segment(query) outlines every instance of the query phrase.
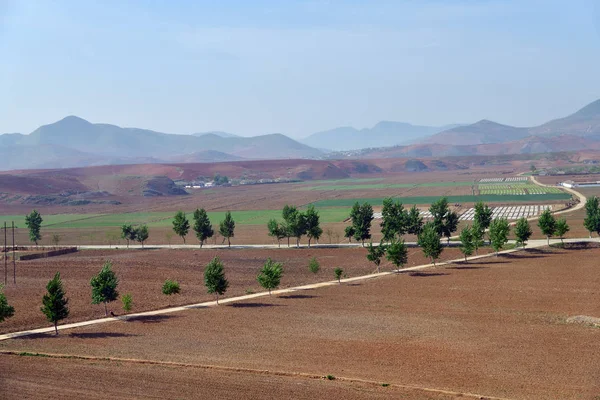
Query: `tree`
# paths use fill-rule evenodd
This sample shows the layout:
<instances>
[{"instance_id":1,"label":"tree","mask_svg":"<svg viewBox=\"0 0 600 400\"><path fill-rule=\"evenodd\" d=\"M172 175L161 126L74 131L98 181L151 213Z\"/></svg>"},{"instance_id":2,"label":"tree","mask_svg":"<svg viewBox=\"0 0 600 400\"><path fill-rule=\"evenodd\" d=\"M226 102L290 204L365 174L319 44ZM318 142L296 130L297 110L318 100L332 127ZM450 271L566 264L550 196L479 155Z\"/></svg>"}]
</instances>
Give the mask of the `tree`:
<instances>
[{"instance_id":1,"label":"tree","mask_svg":"<svg viewBox=\"0 0 600 400\"><path fill-rule=\"evenodd\" d=\"M569 232L570 228L565 218L561 218L556 221L556 223L555 234L561 239L561 243L565 243L564 242L563 238L566 233Z\"/></svg>"},{"instance_id":2,"label":"tree","mask_svg":"<svg viewBox=\"0 0 600 400\"><path fill-rule=\"evenodd\" d=\"M50 280L46 287L48 293L43 296L41 310L49 321L50 322L54 323L55 331L56 335L58 335L57 323L61 320L67 318L69 314L68 299L66 298L59 272L57 272L52 280Z\"/></svg>"},{"instance_id":3,"label":"tree","mask_svg":"<svg viewBox=\"0 0 600 400\"><path fill-rule=\"evenodd\" d=\"M397 237L400 237L405 234L407 229L408 215L401 202L394 202L392 198L388 197L383 200L381 230L384 242L389 242L393 240Z\"/></svg>"},{"instance_id":4,"label":"tree","mask_svg":"<svg viewBox=\"0 0 600 400\"><path fill-rule=\"evenodd\" d=\"M407 217L406 230L408 234L419 235L421 232L423 224L423 219L420 214L420 210L415 205L408 211Z\"/></svg>"},{"instance_id":5,"label":"tree","mask_svg":"<svg viewBox=\"0 0 600 400\"><path fill-rule=\"evenodd\" d=\"M206 267L204 273L204 282L206 287L209 294L216 294L217 305L219 300L219 295L224 295L227 290L229 283L225 276L224 272L224 268L223 264L218 257L214 257L209 263Z\"/></svg>"},{"instance_id":6,"label":"tree","mask_svg":"<svg viewBox=\"0 0 600 400\"><path fill-rule=\"evenodd\" d=\"M52 242L55 248L58 248L59 244L61 240L61 235L59 234L53 234L52 237Z\"/></svg>"},{"instance_id":7,"label":"tree","mask_svg":"<svg viewBox=\"0 0 600 400\"><path fill-rule=\"evenodd\" d=\"M148 239L149 235L149 231L147 225L141 225L135 229L135 240L141 243L143 249L144 245L144 242Z\"/></svg>"},{"instance_id":8,"label":"tree","mask_svg":"<svg viewBox=\"0 0 600 400\"><path fill-rule=\"evenodd\" d=\"M584 220L584 227L588 230L590 239L593 232L598 232L600 235L600 208L599 201L598 197L595 196L587 198L585 205L586 212L586 216Z\"/></svg>"},{"instance_id":9,"label":"tree","mask_svg":"<svg viewBox=\"0 0 600 400\"><path fill-rule=\"evenodd\" d=\"M444 197L430 205L429 210L433 218L433 223L439 236L445 236L448 240L448 245L452 233L456 231L458 224L458 216L456 212L450 211L447 198Z\"/></svg>"},{"instance_id":10,"label":"tree","mask_svg":"<svg viewBox=\"0 0 600 400\"><path fill-rule=\"evenodd\" d=\"M321 236L323 232L322 228L320 227L319 214L311 203L304 214L304 226L306 234L308 238L308 246L310 249L311 240L314 239L318 240Z\"/></svg>"},{"instance_id":11,"label":"tree","mask_svg":"<svg viewBox=\"0 0 600 400\"><path fill-rule=\"evenodd\" d=\"M92 290L92 304L97 304L104 303L106 316L108 315L107 304L117 299L119 295L117 289L119 281L112 269L112 262L108 259L104 264L99 273L91 279L90 283Z\"/></svg>"},{"instance_id":12,"label":"tree","mask_svg":"<svg viewBox=\"0 0 600 400\"><path fill-rule=\"evenodd\" d=\"M352 238L355 234L355 231L354 226L347 226L345 229L344 233L344 237L347 238L348 238L350 244Z\"/></svg>"},{"instance_id":13,"label":"tree","mask_svg":"<svg viewBox=\"0 0 600 400\"><path fill-rule=\"evenodd\" d=\"M484 230L481 226L478 221L474 221L472 226L471 227L471 231L473 247L475 251L476 255L478 255L478 249L482 246L484 245Z\"/></svg>"},{"instance_id":14,"label":"tree","mask_svg":"<svg viewBox=\"0 0 600 400\"><path fill-rule=\"evenodd\" d=\"M499 250L501 250L508 241L508 237L510 228L507 218L496 218L490 223L489 233L491 245L495 251L497 257Z\"/></svg>"},{"instance_id":15,"label":"tree","mask_svg":"<svg viewBox=\"0 0 600 400\"><path fill-rule=\"evenodd\" d=\"M41 215L38 211L34 209L30 214L25 217L25 224L29 230L29 237L30 241L35 243L36 247L37 246L42 237L40 231L43 220Z\"/></svg>"},{"instance_id":16,"label":"tree","mask_svg":"<svg viewBox=\"0 0 600 400\"><path fill-rule=\"evenodd\" d=\"M434 223L428 221L423 227L422 231L418 237L418 244L422 249L425 256L430 258L435 267L435 261L441 254L443 250L443 247L440 241L440 237Z\"/></svg>"},{"instance_id":17,"label":"tree","mask_svg":"<svg viewBox=\"0 0 600 400\"><path fill-rule=\"evenodd\" d=\"M178 282L173 280L167 279L164 283L162 287L162 293L165 295L170 296L174 294L179 294L180 292L180 286Z\"/></svg>"},{"instance_id":18,"label":"tree","mask_svg":"<svg viewBox=\"0 0 600 400\"><path fill-rule=\"evenodd\" d=\"M269 295L271 295L271 290L275 289L279 286L281 278L283 271L283 263L274 262L271 258L268 258L257 277L257 280L261 286L269 291Z\"/></svg>"},{"instance_id":19,"label":"tree","mask_svg":"<svg viewBox=\"0 0 600 400\"><path fill-rule=\"evenodd\" d=\"M551 213L549 209L543 211L538 220L538 225L543 235L547 236L547 242L549 246L549 238L555 234L556 230L556 219Z\"/></svg>"},{"instance_id":20,"label":"tree","mask_svg":"<svg viewBox=\"0 0 600 400\"><path fill-rule=\"evenodd\" d=\"M309 267L310 272L314 273L312 274L317 274L320 269L320 266L315 256L309 262L308 269Z\"/></svg>"},{"instance_id":21,"label":"tree","mask_svg":"<svg viewBox=\"0 0 600 400\"><path fill-rule=\"evenodd\" d=\"M535 165L533 164L530 165L530 170L533 175L537 170Z\"/></svg>"},{"instance_id":22,"label":"tree","mask_svg":"<svg viewBox=\"0 0 600 400\"><path fill-rule=\"evenodd\" d=\"M122 296L122 306L124 311L128 313L129 312L132 310L133 302L132 295L130 294L126 294Z\"/></svg>"},{"instance_id":23,"label":"tree","mask_svg":"<svg viewBox=\"0 0 600 400\"><path fill-rule=\"evenodd\" d=\"M123 224L121 227L121 237L126 240L127 244L127 248L129 248L129 244L131 240L132 241L136 239L136 232L132 225L130 224Z\"/></svg>"},{"instance_id":24,"label":"tree","mask_svg":"<svg viewBox=\"0 0 600 400\"><path fill-rule=\"evenodd\" d=\"M532 234L532 230L528 221L524 216L517 221L515 225L515 231L516 242L517 246L525 247L527 242Z\"/></svg>"},{"instance_id":25,"label":"tree","mask_svg":"<svg viewBox=\"0 0 600 400\"><path fill-rule=\"evenodd\" d=\"M492 219L493 212L486 204L482 202L475 203L474 221L478 223L479 227L485 232L489 227L491 223Z\"/></svg>"},{"instance_id":26,"label":"tree","mask_svg":"<svg viewBox=\"0 0 600 400\"><path fill-rule=\"evenodd\" d=\"M370 230L373 217L373 209L371 205L366 202L360 205L357 201L352 208L350 215L352 221L352 225L354 229L354 237L357 241L361 241L364 248L364 241L371 238Z\"/></svg>"},{"instance_id":27,"label":"tree","mask_svg":"<svg viewBox=\"0 0 600 400\"><path fill-rule=\"evenodd\" d=\"M185 238L189 231L190 225L188 219L183 211L178 211L175 216L172 222L173 226L173 231L179 236L183 239L185 245Z\"/></svg>"},{"instance_id":28,"label":"tree","mask_svg":"<svg viewBox=\"0 0 600 400\"><path fill-rule=\"evenodd\" d=\"M269 231L268 235L277 239L278 243L278 247L280 247L280 243L281 239L285 238L287 234L285 227L281 224L280 224L274 219L270 219L267 226L268 226L268 231Z\"/></svg>"},{"instance_id":29,"label":"tree","mask_svg":"<svg viewBox=\"0 0 600 400\"><path fill-rule=\"evenodd\" d=\"M341 284L341 278L344 272L342 268L338 267L336 267L334 271L334 274L336 278L337 279L339 284Z\"/></svg>"},{"instance_id":30,"label":"tree","mask_svg":"<svg viewBox=\"0 0 600 400\"><path fill-rule=\"evenodd\" d=\"M408 262L408 249L403 239L401 238L392 241L387 247L387 252L386 257L388 261L395 265L398 271Z\"/></svg>"},{"instance_id":31,"label":"tree","mask_svg":"<svg viewBox=\"0 0 600 400\"><path fill-rule=\"evenodd\" d=\"M367 259L375 264L377 268L377 273L381 272L380 271L380 265L382 257L385 255L387 246L382 242L377 246L373 246L372 240L367 246L368 253L367 254Z\"/></svg>"},{"instance_id":32,"label":"tree","mask_svg":"<svg viewBox=\"0 0 600 400\"><path fill-rule=\"evenodd\" d=\"M292 229L293 220L297 218L296 215L299 212L295 206L291 206L286 204L283 208L282 212L282 216L284 220L284 224L282 226L285 232L287 240L288 247L290 247L290 243L289 239L293 236Z\"/></svg>"},{"instance_id":33,"label":"tree","mask_svg":"<svg viewBox=\"0 0 600 400\"><path fill-rule=\"evenodd\" d=\"M7 299L3 291L3 285L0 284L0 322L2 322L6 319L12 317L14 314L14 307L10 306L8 303Z\"/></svg>"},{"instance_id":34,"label":"tree","mask_svg":"<svg viewBox=\"0 0 600 400\"><path fill-rule=\"evenodd\" d=\"M193 215L194 223L193 228L200 243L201 249L205 241L210 238L214 235L214 231L211 224L210 220L206 211L202 208L203 209L196 209Z\"/></svg>"},{"instance_id":35,"label":"tree","mask_svg":"<svg viewBox=\"0 0 600 400\"><path fill-rule=\"evenodd\" d=\"M473 234L472 229L469 225L461 230L460 237L461 244L460 246L460 250L463 254L465 258L465 262L467 262L467 257L472 255L475 249L475 246L473 242Z\"/></svg>"},{"instance_id":36,"label":"tree","mask_svg":"<svg viewBox=\"0 0 600 400\"><path fill-rule=\"evenodd\" d=\"M235 223L231 215L231 211L227 211L225 215L225 219L220 222L219 229L220 234L222 235L224 239L226 238L228 242L228 248L231 244L230 241L233 236L234 238Z\"/></svg>"}]
</instances>

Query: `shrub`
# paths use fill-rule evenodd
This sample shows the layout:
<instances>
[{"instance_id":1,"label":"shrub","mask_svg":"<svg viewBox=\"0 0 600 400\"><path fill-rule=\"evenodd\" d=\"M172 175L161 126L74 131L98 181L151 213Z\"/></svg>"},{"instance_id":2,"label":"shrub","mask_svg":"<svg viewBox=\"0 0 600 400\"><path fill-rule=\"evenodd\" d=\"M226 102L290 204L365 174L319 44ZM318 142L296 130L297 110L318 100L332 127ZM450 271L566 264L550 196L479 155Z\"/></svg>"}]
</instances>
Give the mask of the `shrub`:
<instances>
[{"instance_id":1,"label":"shrub","mask_svg":"<svg viewBox=\"0 0 600 400\"><path fill-rule=\"evenodd\" d=\"M179 294L180 292L180 286L178 282L176 281L171 280L167 279L163 285L162 289L162 293L168 296L175 294Z\"/></svg>"}]
</instances>

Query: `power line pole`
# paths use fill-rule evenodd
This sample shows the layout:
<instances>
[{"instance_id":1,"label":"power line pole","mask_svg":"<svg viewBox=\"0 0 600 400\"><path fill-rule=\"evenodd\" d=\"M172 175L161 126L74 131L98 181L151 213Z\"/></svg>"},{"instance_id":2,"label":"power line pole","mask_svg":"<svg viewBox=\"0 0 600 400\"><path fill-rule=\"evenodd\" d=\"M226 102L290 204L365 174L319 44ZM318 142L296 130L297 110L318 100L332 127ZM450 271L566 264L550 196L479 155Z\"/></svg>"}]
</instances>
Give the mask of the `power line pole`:
<instances>
[{"instance_id":1,"label":"power line pole","mask_svg":"<svg viewBox=\"0 0 600 400\"><path fill-rule=\"evenodd\" d=\"M4 262L5 270L4 283L6 286L7 282L7 225L5 221L4 223Z\"/></svg>"},{"instance_id":2,"label":"power line pole","mask_svg":"<svg viewBox=\"0 0 600 400\"><path fill-rule=\"evenodd\" d=\"M12 243L13 263L13 282L16 286L16 268L15 243L15 228L14 221L12 221Z\"/></svg>"}]
</instances>

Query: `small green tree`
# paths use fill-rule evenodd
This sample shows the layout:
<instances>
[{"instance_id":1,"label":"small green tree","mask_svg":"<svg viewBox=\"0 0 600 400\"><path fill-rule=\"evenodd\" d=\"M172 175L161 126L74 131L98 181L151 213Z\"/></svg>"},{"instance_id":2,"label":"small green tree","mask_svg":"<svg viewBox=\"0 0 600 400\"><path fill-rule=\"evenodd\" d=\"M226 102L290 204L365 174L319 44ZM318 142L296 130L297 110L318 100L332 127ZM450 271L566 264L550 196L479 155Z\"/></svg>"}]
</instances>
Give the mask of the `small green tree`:
<instances>
[{"instance_id":1,"label":"small green tree","mask_svg":"<svg viewBox=\"0 0 600 400\"><path fill-rule=\"evenodd\" d=\"M476 202L474 209L474 221L478 223L478 225L482 230L484 232L489 228L492 221L492 217L493 213L491 209L485 203L481 202Z\"/></svg>"},{"instance_id":2,"label":"small green tree","mask_svg":"<svg viewBox=\"0 0 600 400\"><path fill-rule=\"evenodd\" d=\"M443 251L443 247L440 240L436 226L431 222L429 222L424 225L421 233L418 237L418 245L422 248L423 254L427 257L429 257L434 265L435 267L435 262L439 257Z\"/></svg>"},{"instance_id":3,"label":"small green tree","mask_svg":"<svg viewBox=\"0 0 600 400\"><path fill-rule=\"evenodd\" d=\"M547 236L547 243L549 246L549 238L555 234L556 230L556 219L551 213L549 209L543 211L538 220L538 225L543 235Z\"/></svg>"},{"instance_id":4,"label":"small green tree","mask_svg":"<svg viewBox=\"0 0 600 400\"><path fill-rule=\"evenodd\" d=\"M210 238L214 235L214 231L207 213L202 207L201 209L196 209L193 216L194 221L193 230L195 231L197 239L199 240L201 248L202 248L205 241Z\"/></svg>"},{"instance_id":5,"label":"small green tree","mask_svg":"<svg viewBox=\"0 0 600 400\"><path fill-rule=\"evenodd\" d=\"M141 225L135 229L135 235L136 241L138 241L141 245L143 249L144 247L144 242L148 239L149 235L149 231L147 225Z\"/></svg>"},{"instance_id":6,"label":"small green tree","mask_svg":"<svg viewBox=\"0 0 600 400\"><path fill-rule=\"evenodd\" d=\"M336 267L334 271L334 274L336 278L337 279L339 284L341 284L341 278L344 272L342 268L338 267Z\"/></svg>"},{"instance_id":7,"label":"small green tree","mask_svg":"<svg viewBox=\"0 0 600 400\"><path fill-rule=\"evenodd\" d=\"M229 248L231 244L230 241L233 236L234 238L235 223L231 215L231 212L227 211L225 215L224 221L221 221L219 227L219 231L222 236L227 239Z\"/></svg>"},{"instance_id":8,"label":"small green tree","mask_svg":"<svg viewBox=\"0 0 600 400\"><path fill-rule=\"evenodd\" d=\"M407 230L408 214L404 208L402 203L398 201L395 202L391 197L383 199L381 230L384 242L389 242L393 240L397 237L400 237L405 234Z\"/></svg>"},{"instance_id":9,"label":"small green tree","mask_svg":"<svg viewBox=\"0 0 600 400\"><path fill-rule=\"evenodd\" d=\"M475 249L475 245L474 245L472 228L469 225L461 230L460 237L461 244L460 245L460 250L463 254L466 262L467 262L467 257L472 255Z\"/></svg>"},{"instance_id":10,"label":"small green tree","mask_svg":"<svg viewBox=\"0 0 600 400\"><path fill-rule=\"evenodd\" d=\"M600 206L598 197L594 196L587 198L585 205L586 212L586 216L584 220L584 227L588 230L590 239L592 236L592 232L600 232Z\"/></svg>"},{"instance_id":11,"label":"small green tree","mask_svg":"<svg viewBox=\"0 0 600 400\"><path fill-rule=\"evenodd\" d=\"M41 225L43 221L41 214L36 210L34 209L30 214L25 217L25 224L29 231L29 237L30 241L35 243L36 247L37 246L42 237L41 234Z\"/></svg>"},{"instance_id":12,"label":"small green tree","mask_svg":"<svg viewBox=\"0 0 600 400\"><path fill-rule=\"evenodd\" d=\"M532 235L532 230L527 218L523 217L516 222L515 227L515 231L516 242L517 246L525 247L528 241Z\"/></svg>"},{"instance_id":13,"label":"small green tree","mask_svg":"<svg viewBox=\"0 0 600 400\"><path fill-rule=\"evenodd\" d=\"M117 289L119 281L112 269L112 261L107 260L98 274L91 279L90 283L92 290L92 304L97 304L104 303L105 311L105 316L108 316L107 303L111 302L117 299L119 295Z\"/></svg>"},{"instance_id":14,"label":"small green tree","mask_svg":"<svg viewBox=\"0 0 600 400\"><path fill-rule=\"evenodd\" d=\"M344 237L347 238L348 238L349 243L350 243L355 234L355 231L354 226L347 226L345 229L344 233Z\"/></svg>"},{"instance_id":15,"label":"small green tree","mask_svg":"<svg viewBox=\"0 0 600 400\"><path fill-rule=\"evenodd\" d=\"M498 257L498 253L504 246L508 241L508 237L510 229L510 226L506 218L495 218L490 225L489 232L491 244L492 247L496 253Z\"/></svg>"},{"instance_id":16,"label":"small green tree","mask_svg":"<svg viewBox=\"0 0 600 400\"><path fill-rule=\"evenodd\" d=\"M450 211L447 198L444 197L430 205L429 210L433 218L433 223L436 228L438 235L446 237L449 245L450 236L457 230L458 222L458 216L456 212Z\"/></svg>"},{"instance_id":17,"label":"small green tree","mask_svg":"<svg viewBox=\"0 0 600 400\"><path fill-rule=\"evenodd\" d=\"M54 324L56 336L58 334L57 325L59 321L68 317L69 313L68 300L65 296L65 292L62 285L59 272L57 272L52 280L50 280L46 287L48 293L43 296L41 310L49 321Z\"/></svg>"},{"instance_id":18,"label":"small green tree","mask_svg":"<svg viewBox=\"0 0 600 400\"><path fill-rule=\"evenodd\" d=\"M12 317L14 314L14 307L10 306L8 303L7 299L3 291L4 287L1 283L0 286L0 322L2 322L6 319Z\"/></svg>"},{"instance_id":19,"label":"small green tree","mask_svg":"<svg viewBox=\"0 0 600 400\"><path fill-rule=\"evenodd\" d=\"M271 295L271 291L279 286L281 278L283 271L283 263L274 262L271 258L268 258L257 277L257 280L261 286L269 291L269 295Z\"/></svg>"},{"instance_id":20,"label":"small green tree","mask_svg":"<svg viewBox=\"0 0 600 400\"><path fill-rule=\"evenodd\" d=\"M564 243L564 235L568 232L569 232L570 228L565 218L561 218L556 221L555 234L561 239L561 243Z\"/></svg>"},{"instance_id":21,"label":"small green tree","mask_svg":"<svg viewBox=\"0 0 600 400\"><path fill-rule=\"evenodd\" d=\"M357 241L361 241L364 248L364 240L370 239L371 235L370 231L373 218L373 209L371 205L366 202L361 205L357 201L352 208L350 215L352 221L352 225L354 229L354 237Z\"/></svg>"},{"instance_id":22,"label":"small green tree","mask_svg":"<svg viewBox=\"0 0 600 400\"><path fill-rule=\"evenodd\" d=\"M377 273L381 272L380 271L380 267L381 259L385 256L387 246L382 242L377 246L374 246L371 240L367 246L367 259L375 264L377 269Z\"/></svg>"},{"instance_id":23,"label":"small green tree","mask_svg":"<svg viewBox=\"0 0 600 400\"><path fill-rule=\"evenodd\" d=\"M284 223L282 223L282 227L285 233L287 239L288 249L290 246L290 239L293 235L294 220L298 217L295 215L299 212L296 207L292 205L292 206L286 204L283 208L282 212L282 216L284 220Z\"/></svg>"},{"instance_id":24,"label":"small green tree","mask_svg":"<svg viewBox=\"0 0 600 400\"><path fill-rule=\"evenodd\" d=\"M478 249L484 245L484 230L481 226L477 221L474 221L472 226L471 227L471 231L473 247L475 251L475 254L478 255Z\"/></svg>"},{"instance_id":25,"label":"small green tree","mask_svg":"<svg viewBox=\"0 0 600 400\"><path fill-rule=\"evenodd\" d=\"M280 243L282 239L286 237L287 233L285 227L277 222L275 219L270 219L268 223L268 231L269 231L268 235L275 238L278 242L278 246L279 248L281 243Z\"/></svg>"},{"instance_id":26,"label":"small green tree","mask_svg":"<svg viewBox=\"0 0 600 400\"><path fill-rule=\"evenodd\" d=\"M121 237L126 240L127 244L127 248L129 248L129 245L130 241L134 241L136 238L136 231L131 224L123 224L121 227Z\"/></svg>"},{"instance_id":27,"label":"small green tree","mask_svg":"<svg viewBox=\"0 0 600 400\"><path fill-rule=\"evenodd\" d=\"M321 236L323 232L322 228L320 226L320 219L319 214L311 203L304 214L305 231L308 238L308 247L310 248L312 238L318 241Z\"/></svg>"},{"instance_id":28,"label":"small green tree","mask_svg":"<svg viewBox=\"0 0 600 400\"><path fill-rule=\"evenodd\" d=\"M164 283L162 287L162 293L165 295L170 296L174 294L179 294L180 292L180 286L178 282L173 280L167 279Z\"/></svg>"},{"instance_id":29,"label":"small green tree","mask_svg":"<svg viewBox=\"0 0 600 400\"><path fill-rule=\"evenodd\" d=\"M132 295L130 294L126 294L121 297L122 302L122 307L124 311L128 313L132 310L133 302Z\"/></svg>"},{"instance_id":30,"label":"small green tree","mask_svg":"<svg viewBox=\"0 0 600 400\"><path fill-rule=\"evenodd\" d=\"M316 274L319 272L320 268L319 262L317 261L316 257L313 257L309 262L308 269L309 267L310 272L314 273L312 274Z\"/></svg>"},{"instance_id":31,"label":"small green tree","mask_svg":"<svg viewBox=\"0 0 600 400\"><path fill-rule=\"evenodd\" d=\"M219 300L219 295L224 295L227 290L229 283L225 276L224 272L224 268L223 264L218 257L214 257L209 263L206 267L204 273L204 279L205 285L209 294L216 294L217 305Z\"/></svg>"},{"instance_id":32,"label":"small green tree","mask_svg":"<svg viewBox=\"0 0 600 400\"><path fill-rule=\"evenodd\" d=\"M173 231L179 236L183 239L185 245L185 238L189 231L190 225L189 221L183 211L178 211L175 216L172 222L173 226Z\"/></svg>"},{"instance_id":33,"label":"small green tree","mask_svg":"<svg viewBox=\"0 0 600 400\"><path fill-rule=\"evenodd\" d=\"M387 247L387 252L386 257L388 261L395 265L398 271L408 262L408 249L403 239L401 238L392 241Z\"/></svg>"},{"instance_id":34,"label":"small green tree","mask_svg":"<svg viewBox=\"0 0 600 400\"><path fill-rule=\"evenodd\" d=\"M413 207L409 210L407 215L406 230L408 234L416 235L420 235L423 225L423 219L420 214L420 210L414 204Z\"/></svg>"}]
</instances>

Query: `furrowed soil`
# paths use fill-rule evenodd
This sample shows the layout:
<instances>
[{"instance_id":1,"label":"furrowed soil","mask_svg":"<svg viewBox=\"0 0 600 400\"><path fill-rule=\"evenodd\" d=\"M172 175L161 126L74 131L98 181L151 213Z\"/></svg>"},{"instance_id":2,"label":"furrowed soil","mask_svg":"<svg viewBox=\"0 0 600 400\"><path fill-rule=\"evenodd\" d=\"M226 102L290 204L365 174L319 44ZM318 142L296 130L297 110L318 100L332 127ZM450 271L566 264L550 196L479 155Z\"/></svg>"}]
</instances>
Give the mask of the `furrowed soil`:
<instances>
[{"instance_id":1,"label":"furrowed soil","mask_svg":"<svg viewBox=\"0 0 600 400\"><path fill-rule=\"evenodd\" d=\"M122 385L132 398L138 395L164 397L166 392L180 381L182 397L186 397L190 385L207 385L207 391L238 399L269 397L303 398L301 394L284 391L301 383L307 384L306 392L316 399L363 397L362 388L342 379L330 381L299 382L290 378L296 374L356 379L372 382L404 385L513 399L596 399L600 394L600 329L585 325L565 323L568 317L576 315L600 316L600 284L599 249L571 246L567 249L537 249L461 264L295 293L129 321L122 321L61 332L60 336L38 335L0 342L0 350L121 358L193 364L197 367L167 367L128 361L49 360L37 357L0 356L1 375L5 386L39 397L58 384L52 377L69 376L61 381L59 389L80 396L97 395L98 385L105 383L110 392ZM427 398L428 391L412 396L373 387L364 397ZM234 373L212 374L212 369L202 369L197 366L248 369ZM273 392L263 395L265 381L271 382ZM164 388L157 383L167 381Z\"/></svg>"},{"instance_id":2,"label":"furrowed soil","mask_svg":"<svg viewBox=\"0 0 600 400\"><path fill-rule=\"evenodd\" d=\"M17 262L17 286L12 284L12 265L9 265L9 282L4 291L10 303L15 309L15 316L0 324L0 333L29 329L49 325L40 309L41 300L46 291L45 287L56 272L60 272L69 302L70 316L64 323L104 317L104 305L91 305L90 279L98 273L106 260L111 260L120 282L118 290L122 294L130 293L133 297L133 311L137 312L214 300L214 296L207 294L204 286L203 275L204 268L213 257L218 256L224 264L225 272L230 284L226 297L263 291L255 278L268 257L285 265L280 288L285 288L335 279L333 270L340 266L349 277L364 275L376 272L375 266L366 259L367 250L363 248L309 249L303 248L299 249L282 247L281 249L208 249L186 250L167 249L143 250L84 250L73 254L45 259ZM177 280L181 286L181 294L168 297L160 292L165 279ZM418 248L409 248L409 267L429 263ZM456 259L461 257L458 248L446 248L440 260ZM314 256L322 269L315 275L308 270L308 262ZM120 300L109 304L109 309L118 314L122 313ZM393 266L384 259L382 263L382 270L391 270ZM0 263L0 270L3 277L3 268ZM490 249L480 249L484 253Z\"/></svg>"}]
</instances>

